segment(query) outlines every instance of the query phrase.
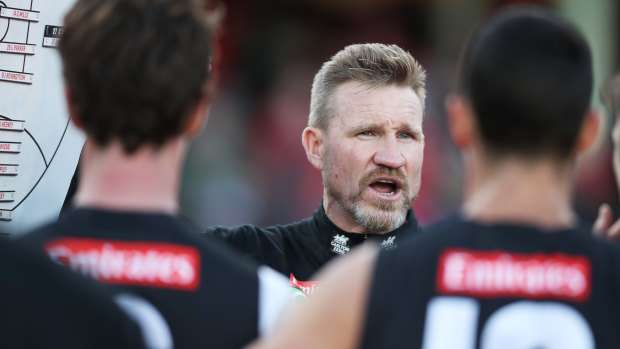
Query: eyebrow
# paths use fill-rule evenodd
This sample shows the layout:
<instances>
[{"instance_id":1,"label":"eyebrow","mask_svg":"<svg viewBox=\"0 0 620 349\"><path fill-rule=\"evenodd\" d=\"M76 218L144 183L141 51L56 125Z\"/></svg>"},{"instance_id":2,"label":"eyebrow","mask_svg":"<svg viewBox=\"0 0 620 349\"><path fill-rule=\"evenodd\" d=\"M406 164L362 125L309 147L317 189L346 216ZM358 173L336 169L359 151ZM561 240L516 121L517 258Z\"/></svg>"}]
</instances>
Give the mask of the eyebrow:
<instances>
[{"instance_id":1,"label":"eyebrow","mask_svg":"<svg viewBox=\"0 0 620 349\"><path fill-rule=\"evenodd\" d=\"M365 130L382 129L384 125L377 123L361 123L352 126L348 128L349 131L354 132L359 132ZM423 134L422 128L412 127L410 125L402 124L396 130L401 131L411 132L419 135Z\"/></svg>"}]
</instances>

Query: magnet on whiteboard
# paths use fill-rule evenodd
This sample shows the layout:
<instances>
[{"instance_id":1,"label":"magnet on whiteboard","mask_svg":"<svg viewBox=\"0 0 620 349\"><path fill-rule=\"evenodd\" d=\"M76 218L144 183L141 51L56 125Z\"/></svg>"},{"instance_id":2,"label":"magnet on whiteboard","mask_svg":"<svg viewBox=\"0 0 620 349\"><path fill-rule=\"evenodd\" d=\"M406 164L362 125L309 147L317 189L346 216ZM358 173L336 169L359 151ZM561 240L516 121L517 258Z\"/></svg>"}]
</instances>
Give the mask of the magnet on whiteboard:
<instances>
[{"instance_id":1,"label":"magnet on whiteboard","mask_svg":"<svg viewBox=\"0 0 620 349\"><path fill-rule=\"evenodd\" d=\"M0 164L0 176L14 176L18 174L19 166L20 165L14 164Z\"/></svg>"},{"instance_id":2,"label":"magnet on whiteboard","mask_svg":"<svg viewBox=\"0 0 620 349\"><path fill-rule=\"evenodd\" d=\"M0 221L6 221L8 222L12 221L12 211L8 210L0 210Z\"/></svg>"},{"instance_id":3,"label":"magnet on whiteboard","mask_svg":"<svg viewBox=\"0 0 620 349\"><path fill-rule=\"evenodd\" d=\"M58 26L46 25L44 31L43 43L42 46L45 47L57 47L58 45L59 40L62 34L63 28L62 26Z\"/></svg>"},{"instance_id":4,"label":"magnet on whiteboard","mask_svg":"<svg viewBox=\"0 0 620 349\"><path fill-rule=\"evenodd\" d=\"M0 120L0 130L17 131L24 131L24 127L25 121L21 120Z\"/></svg>"},{"instance_id":5,"label":"magnet on whiteboard","mask_svg":"<svg viewBox=\"0 0 620 349\"><path fill-rule=\"evenodd\" d=\"M27 44L7 42L0 42L0 52L5 53L10 53L30 55L34 55L35 51L36 45L31 44Z\"/></svg>"},{"instance_id":6,"label":"magnet on whiteboard","mask_svg":"<svg viewBox=\"0 0 620 349\"><path fill-rule=\"evenodd\" d=\"M3 70L0 70L0 81L5 81L21 83L26 84L32 84L33 82L33 74L29 73L16 72Z\"/></svg>"},{"instance_id":7,"label":"magnet on whiteboard","mask_svg":"<svg viewBox=\"0 0 620 349\"><path fill-rule=\"evenodd\" d=\"M35 22L39 22L40 12L38 11L31 11L23 9L14 8L6 7L0 7L0 17L8 18L27 21Z\"/></svg>"},{"instance_id":8,"label":"magnet on whiteboard","mask_svg":"<svg viewBox=\"0 0 620 349\"><path fill-rule=\"evenodd\" d=\"M20 153L21 151L21 142L10 142L6 141L8 142L0 142L0 153Z\"/></svg>"},{"instance_id":9,"label":"magnet on whiteboard","mask_svg":"<svg viewBox=\"0 0 620 349\"><path fill-rule=\"evenodd\" d=\"M0 202L14 202L15 198L15 191L13 190L9 191L0 191Z\"/></svg>"}]
</instances>

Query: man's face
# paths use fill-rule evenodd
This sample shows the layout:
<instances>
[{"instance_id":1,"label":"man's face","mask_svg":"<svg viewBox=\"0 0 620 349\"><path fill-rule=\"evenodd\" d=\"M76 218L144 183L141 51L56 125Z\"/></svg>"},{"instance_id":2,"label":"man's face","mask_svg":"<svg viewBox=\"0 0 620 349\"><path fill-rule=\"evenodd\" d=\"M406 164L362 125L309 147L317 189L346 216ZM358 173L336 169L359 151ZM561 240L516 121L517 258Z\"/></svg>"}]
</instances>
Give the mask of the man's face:
<instances>
[{"instance_id":1,"label":"man's face","mask_svg":"<svg viewBox=\"0 0 620 349\"><path fill-rule=\"evenodd\" d=\"M377 87L371 87L355 82L347 82L337 88L332 98L332 114L325 137L322 173L326 196L326 210L332 220L337 217L336 222L348 222L347 227L340 227L354 232L375 233L389 232L403 224L408 210L419 193L423 159L424 139L422 128L423 113L421 101L411 88L390 85Z\"/></svg>"}]
</instances>

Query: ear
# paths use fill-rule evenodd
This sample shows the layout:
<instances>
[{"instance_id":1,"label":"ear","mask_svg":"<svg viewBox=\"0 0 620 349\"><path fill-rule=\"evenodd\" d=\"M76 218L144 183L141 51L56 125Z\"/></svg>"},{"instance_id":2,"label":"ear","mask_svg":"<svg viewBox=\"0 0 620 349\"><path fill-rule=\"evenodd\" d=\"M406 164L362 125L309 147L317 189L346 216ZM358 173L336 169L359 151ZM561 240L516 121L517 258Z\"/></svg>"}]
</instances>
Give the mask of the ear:
<instances>
[{"instance_id":1,"label":"ear","mask_svg":"<svg viewBox=\"0 0 620 349\"><path fill-rule=\"evenodd\" d=\"M575 146L575 152L578 154L582 154L589 150L591 147L597 143L596 140L601 137L598 137L600 133L601 118L600 114L596 110L593 109L589 110L584 119L580 130L578 136Z\"/></svg>"},{"instance_id":2,"label":"ear","mask_svg":"<svg viewBox=\"0 0 620 349\"><path fill-rule=\"evenodd\" d=\"M198 102L191 113L187 122L184 133L191 138L192 138L199 134L203 129L208 119L208 115L211 104L209 98L203 96Z\"/></svg>"},{"instance_id":3,"label":"ear","mask_svg":"<svg viewBox=\"0 0 620 349\"><path fill-rule=\"evenodd\" d=\"M468 101L460 95L451 94L446 97L445 102L444 102L448 117L449 129L453 143L460 149L470 147L474 141L477 133L472 109Z\"/></svg>"},{"instance_id":4,"label":"ear","mask_svg":"<svg viewBox=\"0 0 620 349\"><path fill-rule=\"evenodd\" d=\"M82 123L81 120L77 114L73 95L69 88L65 85L65 99L66 101L70 119L77 128L82 129L83 129Z\"/></svg>"},{"instance_id":5,"label":"ear","mask_svg":"<svg viewBox=\"0 0 620 349\"><path fill-rule=\"evenodd\" d=\"M305 150L307 158L312 165L317 169L322 170L323 166L322 150L323 144L323 135L322 131L314 127L309 126L304 129L302 133L302 144Z\"/></svg>"}]
</instances>

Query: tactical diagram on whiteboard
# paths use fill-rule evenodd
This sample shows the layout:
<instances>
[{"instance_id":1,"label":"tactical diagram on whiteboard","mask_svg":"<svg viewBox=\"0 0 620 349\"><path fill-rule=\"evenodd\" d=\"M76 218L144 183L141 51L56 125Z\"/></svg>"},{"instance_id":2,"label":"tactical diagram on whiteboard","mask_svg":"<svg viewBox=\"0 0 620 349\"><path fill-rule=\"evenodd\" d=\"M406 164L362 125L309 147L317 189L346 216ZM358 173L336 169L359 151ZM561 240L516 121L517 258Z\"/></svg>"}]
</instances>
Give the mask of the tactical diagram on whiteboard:
<instances>
[{"instance_id":1,"label":"tactical diagram on whiteboard","mask_svg":"<svg viewBox=\"0 0 620 349\"><path fill-rule=\"evenodd\" d=\"M0 234L21 234L57 217L78 159L84 139L82 133L71 126L65 104L60 59L56 48L62 33L62 19L74 0L0 0Z\"/></svg>"},{"instance_id":2,"label":"tactical diagram on whiteboard","mask_svg":"<svg viewBox=\"0 0 620 349\"><path fill-rule=\"evenodd\" d=\"M0 53L16 54L15 59L3 59L0 68L0 80L28 84L32 84L32 74L25 72L26 57L29 55L34 55L36 46L28 43L31 22L38 22L40 17L40 12L32 10L32 5L29 9L9 7L4 1L0 1L0 34L4 26L4 33L0 40ZM13 22L14 30L11 30L11 22ZM20 61L22 61L21 70L19 66Z\"/></svg>"}]
</instances>

